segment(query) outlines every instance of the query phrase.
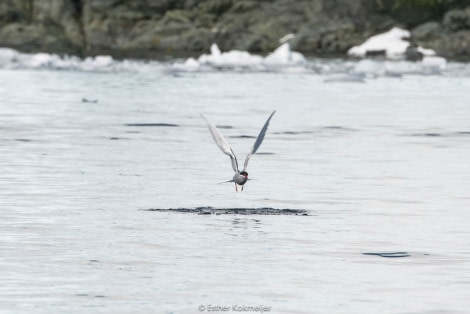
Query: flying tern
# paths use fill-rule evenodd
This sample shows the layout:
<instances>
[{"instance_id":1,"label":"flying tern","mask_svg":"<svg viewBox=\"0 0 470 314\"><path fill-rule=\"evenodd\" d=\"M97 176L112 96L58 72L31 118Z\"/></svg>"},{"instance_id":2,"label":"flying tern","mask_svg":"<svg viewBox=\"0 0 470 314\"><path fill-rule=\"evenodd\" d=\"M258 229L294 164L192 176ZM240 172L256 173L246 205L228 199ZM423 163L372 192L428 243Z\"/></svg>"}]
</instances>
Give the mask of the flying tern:
<instances>
[{"instance_id":1,"label":"flying tern","mask_svg":"<svg viewBox=\"0 0 470 314\"><path fill-rule=\"evenodd\" d=\"M273 111L267 120L260 132L251 150L248 154L245 160L243 170L239 171L237 159L232 149L219 130L206 117L202 116L206 121L209 129L215 142L222 152L230 157L233 169L235 173L232 180L226 182L235 182L235 190L238 191L238 185L242 186L241 187L241 191L243 191L243 185L247 182L248 178L247 168L248 162L251 156L256 153L262 142L264 138L270 121L272 117L276 111Z\"/></svg>"}]
</instances>

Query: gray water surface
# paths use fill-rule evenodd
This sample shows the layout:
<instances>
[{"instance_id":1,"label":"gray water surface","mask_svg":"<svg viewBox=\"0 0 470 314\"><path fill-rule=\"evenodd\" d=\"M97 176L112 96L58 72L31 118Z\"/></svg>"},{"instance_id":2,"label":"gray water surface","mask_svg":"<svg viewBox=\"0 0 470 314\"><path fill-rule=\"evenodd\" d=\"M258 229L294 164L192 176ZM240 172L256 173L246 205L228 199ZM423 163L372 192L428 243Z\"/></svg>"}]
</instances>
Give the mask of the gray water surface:
<instances>
[{"instance_id":1,"label":"gray water surface","mask_svg":"<svg viewBox=\"0 0 470 314\"><path fill-rule=\"evenodd\" d=\"M171 73L163 71L118 71L109 73L47 70L0 70L0 313L200 313L198 307L243 305L265 307L274 313L468 313L470 280L470 171L470 76L405 74L402 78L367 78L365 83L348 82L327 83L324 75L312 73L251 73L227 71L204 73ZM232 184L218 184L233 177L229 159L214 144L201 113L219 126L242 163L271 110L277 110L260 151L251 158L248 169L250 180L242 193L236 193ZM261 208L305 210L308 215L210 214L150 210L199 207L256 209Z\"/></svg>"}]
</instances>

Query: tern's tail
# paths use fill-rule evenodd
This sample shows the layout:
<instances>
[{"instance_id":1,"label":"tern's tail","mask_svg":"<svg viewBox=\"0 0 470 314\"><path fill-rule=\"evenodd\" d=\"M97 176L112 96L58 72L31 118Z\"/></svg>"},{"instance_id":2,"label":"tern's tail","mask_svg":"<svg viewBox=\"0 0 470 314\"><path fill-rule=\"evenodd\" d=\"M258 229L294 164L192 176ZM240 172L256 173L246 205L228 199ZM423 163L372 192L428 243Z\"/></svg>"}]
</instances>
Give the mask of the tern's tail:
<instances>
[{"instance_id":1,"label":"tern's tail","mask_svg":"<svg viewBox=\"0 0 470 314\"><path fill-rule=\"evenodd\" d=\"M233 178L232 180L221 182L217 183L220 184L234 182Z\"/></svg>"}]
</instances>

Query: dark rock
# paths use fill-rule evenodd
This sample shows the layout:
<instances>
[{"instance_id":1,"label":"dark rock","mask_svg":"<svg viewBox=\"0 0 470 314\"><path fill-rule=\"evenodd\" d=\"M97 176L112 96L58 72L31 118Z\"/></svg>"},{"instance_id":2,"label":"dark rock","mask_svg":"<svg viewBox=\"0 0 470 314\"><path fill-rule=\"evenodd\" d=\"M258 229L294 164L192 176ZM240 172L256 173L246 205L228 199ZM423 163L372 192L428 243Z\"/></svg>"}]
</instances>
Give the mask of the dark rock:
<instances>
[{"instance_id":1,"label":"dark rock","mask_svg":"<svg viewBox=\"0 0 470 314\"><path fill-rule=\"evenodd\" d=\"M443 31L442 25L440 23L434 22L427 22L416 27L411 31L411 35L414 40L426 40L435 37L440 33Z\"/></svg>"},{"instance_id":2,"label":"dark rock","mask_svg":"<svg viewBox=\"0 0 470 314\"><path fill-rule=\"evenodd\" d=\"M438 55L451 58L461 56L470 56L470 30L460 30L462 31L452 32L445 31L439 32L430 37L425 40L416 40L415 44L428 48L435 50Z\"/></svg>"},{"instance_id":3,"label":"dark rock","mask_svg":"<svg viewBox=\"0 0 470 314\"><path fill-rule=\"evenodd\" d=\"M470 56L470 6L466 10L453 10L448 12L444 17L442 23L432 22L425 23L418 26L412 30L412 40L415 45L417 45L435 50L437 54L446 57Z\"/></svg>"},{"instance_id":4,"label":"dark rock","mask_svg":"<svg viewBox=\"0 0 470 314\"><path fill-rule=\"evenodd\" d=\"M405 58L410 61L417 61L422 60L423 56L423 55L416 47L412 46L409 46L405 53Z\"/></svg>"},{"instance_id":5,"label":"dark rock","mask_svg":"<svg viewBox=\"0 0 470 314\"><path fill-rule=\"evenodd\" d=\"M39 51L69 53L80 53L83 43L84 38L81 29L79 19L79 13L72 1L55 0L45 1L47 0L15 1L4 1L0 7L0 46L5 46L22 49L28 51Z\"/></svg>"},{"instance_id":6,"label":"dark rock","mask_svg":"<svg viewBox=\"0 0 470 314\"><path fill-rule=\"evenodd\" d=\"M241 1L236 1L233 5L231 9L231 12L239 13L249 11L259 7L259 2L255 1L247 0L243 0Z\"/></svg>"},{"instance_id":7,"label":"dark rock","mask_svg":"<svg viewBox=\"0 0 470 314\"><path fill-rule=\"evenodd\" d=\"M31 6L31 2L12 0L3 0L0 9L0 24L2 26L14 23L28 23L31 18L30 10Z\"/></svg>"},{"instance_id":8,"label":"dark rock","mask_svg":"<svg viewBox=\"0 0 470 314\"><path fill-rule=\"evenodd\" d=\"M366 52L366 56L373 57L384 56L382 57L386 56L386 50L367 50Z\"/></svg>"},{"instance_id":9,"label":"dark rock","mask_svg":"<svg viewBox=\"0 0 470 314\"><path fill-rule=\"evenodd\" d=\"M464 10L452 10L446 13L443 19L442 24L447 28L453 31L463 30L468 29L470 29L470 7L469 7Z\"/></svg>"},{"instance_id":10,"label":"dark rock","mask_svg":"<svg viewBox=\"0 0 470 314\"><path fill-rule=\"evenodd\" d=\"M343 54L353 46L359 44L372 35L389 30L393 26L415 26L412 39L418 45L436 50L445 56L470 55L470 8L461 8L469 1L459 0L444 2L411 2L407 0L363 0L359 1L341 0L194 0L137 0L131 1L109 0L31 0L27 1L3 0L0 6L0 46L12 47L24 51L40 51L60 53L88 54L107 53L129 57L142 55L146 57L153 56L152 52L176 55L206 52L214 41L223 50L237 49L265 53L273 50L279 46L279 39L288 34L295 35L289 41L293 49L306 53L334 55ZM435 21L442 19L442 24Z\"/></svg>"},{"instance_id":11,"label":"dark rock","mask_svg":"<svg viewBox=\"0 0 470 314\"><path fill-rule=\"evenodd\" d=\"M374 1L365 1L368 5L373 7L375 11L385 14L394 18L399 23L407 27L414 27L420 24L430 21L434 21L442 19L446 12L453 9L460 9L469 5L468 0L427 0L421 1L399 0L379 0Z\"/></svg>"},{"instance_id":12,"label":"dark rock","mask_svg":"<svg viewBox=\"0 0 470 314\"><path fill-rule=\"evenodd\" d=\"M200 11L210 13L217 14L215 15L219 16L226 12L231 8L232 4L232 0L205 0L207 1L202 1L198 3L197 7Z\"/></svg>"}]
</instances>

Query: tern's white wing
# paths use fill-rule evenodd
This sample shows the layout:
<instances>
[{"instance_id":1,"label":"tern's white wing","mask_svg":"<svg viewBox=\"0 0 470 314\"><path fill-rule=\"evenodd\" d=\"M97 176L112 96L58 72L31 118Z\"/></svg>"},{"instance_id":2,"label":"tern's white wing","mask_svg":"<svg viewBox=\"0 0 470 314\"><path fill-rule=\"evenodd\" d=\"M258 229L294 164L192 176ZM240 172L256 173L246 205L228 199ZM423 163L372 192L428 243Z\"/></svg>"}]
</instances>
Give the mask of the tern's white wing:
<instances>
[{"instance_id":1,"label":"tern's white wing","mask_svg":"<svg viewBox=\"0 0 470 314\"><path fill-rule=\"evenodd\" d=\"M270 115L262 129L259 134L250 153L247 156L244 164L244 168L243 171L246 171L249 159L250 159L251 155L255 154L258 149L260 146L264 138L270 121L272 117L276 111L273 111L271 115Z\"/></svg>"},{"instance_id":2,"label":"tern's white wing","mask_svg":"<svg viewBox=\"0 0 470 314\"><path fill-rule=\"evenodd\" d=\"M230 157L232 163L232 167L235 172L239 171L238 170L238 165L236 157L228 143L220 132L206 117L202 116L206 121L208 125L209 131L210 131L215 142L222 152Z\"/></svg>"}]
</instances>

